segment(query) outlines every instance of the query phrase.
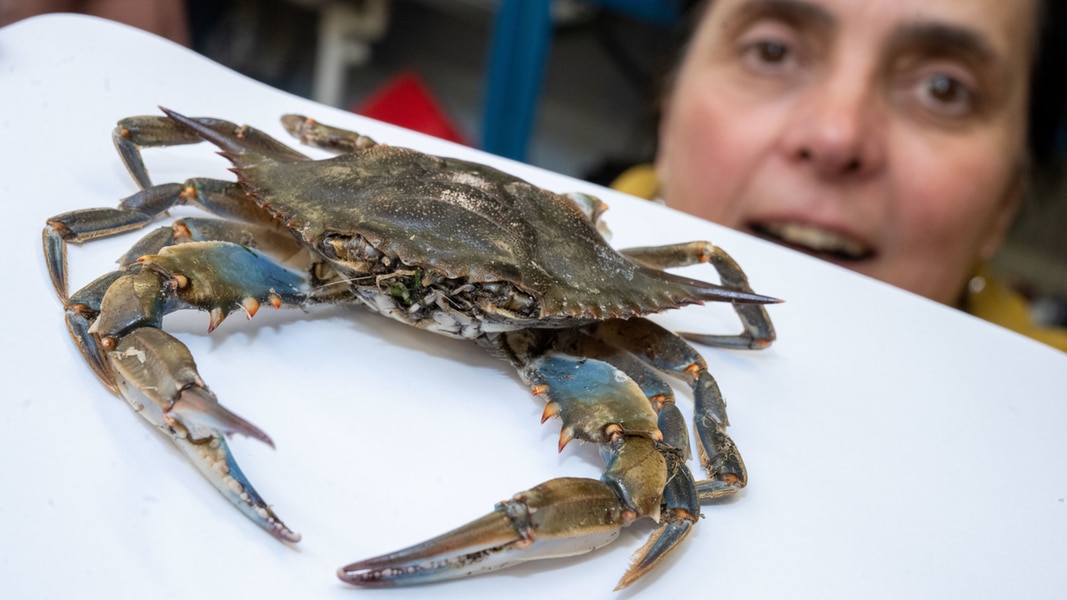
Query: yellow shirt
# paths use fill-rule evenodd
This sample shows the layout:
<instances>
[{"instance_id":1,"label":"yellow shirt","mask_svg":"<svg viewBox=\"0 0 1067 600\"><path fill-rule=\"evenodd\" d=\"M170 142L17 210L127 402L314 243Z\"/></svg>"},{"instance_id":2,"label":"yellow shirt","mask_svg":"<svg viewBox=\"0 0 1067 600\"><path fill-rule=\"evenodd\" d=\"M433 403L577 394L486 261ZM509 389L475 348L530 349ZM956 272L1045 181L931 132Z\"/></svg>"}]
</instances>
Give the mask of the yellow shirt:
<instances>
[{"instance_id":1,"label":"yellow shirt","mask_svg":"<svg viewBox=\"0 0 1067 600\"><path fill-rule=\"evenodd\" d=\"M1032 320L1025 299L998 280L984 265L977 269L964 299L963 309L978 317L1027 336L1063 351L1067 352L1067 329L1037 325Z\"/></svg>"},{"instance_id":2,"label":"yellow shirt","mask_svg":"<svg viewBox=\"0 0 1067 600\"><path fill-rule=\"evenodd\" d=\"M1067 329L1037 325L1032 321L1026 301L996 278L985 266L980 266L976 271L963 302L962 308L970 314L1024 335L1067 353ZM660 191L653 165L638 165L627 170L612 183L612 188L642 198L655 199Z\"/></svg>"}]
</instances>

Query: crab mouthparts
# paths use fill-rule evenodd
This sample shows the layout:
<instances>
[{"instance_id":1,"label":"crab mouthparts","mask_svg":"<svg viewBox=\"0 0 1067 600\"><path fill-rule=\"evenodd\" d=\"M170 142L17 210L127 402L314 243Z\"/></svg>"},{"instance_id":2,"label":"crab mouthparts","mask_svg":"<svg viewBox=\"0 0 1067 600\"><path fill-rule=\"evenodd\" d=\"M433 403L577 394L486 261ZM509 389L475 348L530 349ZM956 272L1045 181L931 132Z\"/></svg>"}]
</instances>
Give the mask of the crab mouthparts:
<instances>
[{"instance_id":1,"label":"crab mouthparts","mask_svg":"<svg viewBox=\"0 0 1067 600\"><path fill-rule=\"evenodd\" d=\"M873 249L862 242L838 232L809 224L794 222L753 223L750 228L759 236L774 242L820 257L848 261L858 261L873 257L875 253Z\"/></svg>"}]
</instances>

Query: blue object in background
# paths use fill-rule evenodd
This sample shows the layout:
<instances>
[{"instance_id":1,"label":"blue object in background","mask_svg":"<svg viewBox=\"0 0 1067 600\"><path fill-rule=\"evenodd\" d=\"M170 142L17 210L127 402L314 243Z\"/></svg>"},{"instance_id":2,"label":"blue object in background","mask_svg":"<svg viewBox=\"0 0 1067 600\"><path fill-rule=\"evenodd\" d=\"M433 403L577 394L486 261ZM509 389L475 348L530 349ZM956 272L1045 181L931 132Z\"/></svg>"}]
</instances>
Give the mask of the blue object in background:
<instances>
[{"instance_id":1,"label":"blue object in background","mask_svg":"<svg viewBox=\"0 0 1067 600\"><path fill-rule=\"evenodd\" d=\"M551 15L551 0L503 0L494 21L491 41L484 114L482 149L495 154L521 161L525 160L536 110L539 102L545 67L551 49L554 27ZM668 26L676 23L681 13L680 0L589 0L589 3L627 14L633 17Z\"/></svg>"}]
</instances>

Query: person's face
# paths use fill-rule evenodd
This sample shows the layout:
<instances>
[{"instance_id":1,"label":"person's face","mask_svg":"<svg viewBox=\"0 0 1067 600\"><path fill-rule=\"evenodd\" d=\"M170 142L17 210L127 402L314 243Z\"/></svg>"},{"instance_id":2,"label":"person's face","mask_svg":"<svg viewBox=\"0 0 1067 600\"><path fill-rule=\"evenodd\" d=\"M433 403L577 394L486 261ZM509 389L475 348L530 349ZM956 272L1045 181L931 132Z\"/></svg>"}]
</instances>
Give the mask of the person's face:
<instances>
[{"instance_id":1,"label":"person's face","mask_svg":"<svg viewBox=\"0 0 1067 600\"><path fill-rule=\"evenodd\" d=\"M1022 187L1029 77L1037 7L1034 0L715 0L695 32L665 108L657 166L664 199L672 207L794 247L942 302L955 303L975 261L993 253L1014 213Z\"/></svg>"}]
</instances>

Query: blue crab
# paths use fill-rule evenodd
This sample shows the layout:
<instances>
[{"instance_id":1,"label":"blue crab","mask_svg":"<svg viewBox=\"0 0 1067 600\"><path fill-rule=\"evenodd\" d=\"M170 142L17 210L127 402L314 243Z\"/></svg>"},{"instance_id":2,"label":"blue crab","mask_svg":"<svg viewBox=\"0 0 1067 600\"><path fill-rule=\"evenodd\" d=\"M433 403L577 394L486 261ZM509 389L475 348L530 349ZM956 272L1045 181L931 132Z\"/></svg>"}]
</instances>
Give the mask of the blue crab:
<instances>
[{"instance_id":1,"label":"blue crab","mask_svg":"<svg viewBox=\"0 0 1067 600\"><path fill-rule=\"evenodd\" d=\"M337 152L336 157L315 161L258 130L211 118L189 118L165 109L166 116L133 117L119 122L112 135L120 156L141 189L115 207L77 210L48 219L43 235L45 259L75 343L100 380L173 441L228 500L271 535L292 544L300 539L257 493L233 458L226 439L235 432L271 444L268 435L223 407L199 375L187 347L160 327L164 315L183 308L209 311L211 331L236 310L250 317L265 303L277 308L353 302L410 325L477 343L513 364L535 393L546 400L542 421L561 420L560 452L573 438L597 444L607 465L600 480L568 477L549 480L500 503L486 516L421 544L342 567L337 574L347 583L375 587L429 582L503 568L516 562L584 553L613 541L624 526L646 516L659 522L617 586L624 588L651 570L686 537L700 515L700 501L733 494L747 484L745 465L728 434L724 400L702 357L684 339L644 318L648 314L706 301L731 302L744 327L738 335L687 335L703 343L736 348L763 348L776 336L763 305L776 300L753 293L741 268L724 252L706 241L614 251L596 229L604 206L592 196L554 194L488 166L379 144L364 136L293 115L282 117L285 128L303 143ZM197 206L219 218L184 218L147 234L119 261L120 267L68 296L66 245L142 228L179 203ZM183 183L153 184L141 157L141 148L202 142L214 143L232 164L238 180L189 179ZM708 479L697 482L689 469L690 435L661 372L679 375L691 384L694 397L696 446ZM719 285L668 273L662 269L705 262L716 268Z\"/></svg>"}]
</instances>

